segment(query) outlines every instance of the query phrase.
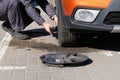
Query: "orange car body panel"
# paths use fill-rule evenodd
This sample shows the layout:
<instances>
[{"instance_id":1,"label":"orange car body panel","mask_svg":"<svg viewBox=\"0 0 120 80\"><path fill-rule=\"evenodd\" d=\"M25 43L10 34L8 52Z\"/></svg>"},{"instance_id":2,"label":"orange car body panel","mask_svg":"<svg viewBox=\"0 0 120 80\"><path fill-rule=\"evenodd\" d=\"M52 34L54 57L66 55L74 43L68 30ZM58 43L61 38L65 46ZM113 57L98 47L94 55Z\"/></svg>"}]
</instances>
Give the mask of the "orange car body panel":
<instances>
[{"instance_id":1,"label":"orange car body panel","mask_svg":"<svg viewBox=\"0 0 120 80\"><path fill-rule=\"evenodd\" d=\"M71 16L72 13L75 8L78 7L92 8L101 9L108 8L106 7L110 4L111 0L62 0L62 2L64 13L66 16Z\"/></svg>"}]
</instances>

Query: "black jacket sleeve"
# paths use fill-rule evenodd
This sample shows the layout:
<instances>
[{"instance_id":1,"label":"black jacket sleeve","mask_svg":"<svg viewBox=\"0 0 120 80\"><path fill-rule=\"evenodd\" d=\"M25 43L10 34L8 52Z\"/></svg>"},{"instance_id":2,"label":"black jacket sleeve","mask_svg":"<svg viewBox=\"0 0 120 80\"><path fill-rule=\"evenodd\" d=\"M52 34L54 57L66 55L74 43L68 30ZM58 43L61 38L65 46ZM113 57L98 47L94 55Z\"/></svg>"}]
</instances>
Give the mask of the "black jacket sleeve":
<instances>
[{"instance_id":1,"label":"black jacket sleeve","mask_svg":"<svg viewBox=\"0 0 120 80\"><path fill-rule=\"evenodd\" d=\"M25 9L27 13L37 24L41 25L44 21L44 20L40 15L35 9L35 8L32 3L34 1L32 0L19 0L21 3L22 1L22 3L25 7Z\"/></svg>"},{"instance_id":2,"label":"black jacket sleeve","mask_svg":"<svg viewBox=\"0 0 120 80\"><path fill-rule=\"evenodd\" d=\"M50 3L46 0L36 0L36 1L42 9L46 12L48 16L52 19L53 16L56 15L56 12L52 5L50 5Z\"/></svg>"}]
</instances>

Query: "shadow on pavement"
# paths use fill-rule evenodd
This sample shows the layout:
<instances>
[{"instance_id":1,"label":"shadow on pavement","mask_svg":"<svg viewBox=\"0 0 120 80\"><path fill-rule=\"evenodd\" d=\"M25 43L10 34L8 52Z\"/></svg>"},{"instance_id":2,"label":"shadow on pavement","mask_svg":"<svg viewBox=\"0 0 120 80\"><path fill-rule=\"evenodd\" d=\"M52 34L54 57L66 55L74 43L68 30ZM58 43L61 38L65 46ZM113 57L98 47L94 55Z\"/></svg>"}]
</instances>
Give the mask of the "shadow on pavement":
<instances>
[{"instance_id":1,"label":"shadow on pavement","mask_svg":"<svg viewBox=\"0 0 120 80\"><path fill-rule=\"evenodd\" d=\"M82 41L81 42L81 37L80 39L78 38L76 46L75 46L72 48L77 47L88 47L100 49L109 50L120 51L120 34L113 34L105 33L99 34L101 33L97 34L93 34L92 36L89 36L89 38L87 38ZM35 29L24 31L32 37L32 38L44 36L48 36L50 34L46 32L44 28L40 29ZM55 39L58 39L57 30L56 28L54 31L54 32L53 36L57 38Z\"/></svg>"},{"instance_id":2,"label":"shadow on pavement","mask_svg":"<svg viewBox=\"0 0 120 80\"><path fill-rule=\"evenodd\" d=\"M24 31L24 33L31 36L31 38L42 37L42 36L46 36L51 35L47 32L46 32L44 28L40 28L42 29L33 29ZM57 38L57 33L58 32L54 31L53 36Z\"/></svg>"},{"instance_id":3,"label":"shadow on pavement","mask_svg":"<svg viewBox=\"0 0 120 80\"><path fill-rule=\"evenodd\" d=\"M66 47L69 48L75 48L88 47L98 49L109 50L116 51L120 51L120 34L113 34L105 33L99 34L101 33L97 34L93 34L92 36L89 36L89 38L86 38L81 41L81 38L78 38L76 46L70 47ZM50 34L46 32L44 28L40 28L42 29L38 29L26 30L25 33L29 35L33 38L45 36L51 35ZM57 30L54 34L54 38L55 36L57 40L58 39ZM59 47L60 48L64 50L65 47ZM59 46L55 46L57 49L58 47ZM38 48L42 48L39 46L39 47L37 46ZM39 43L39 44L43 45L40 43ZM47 43L46 45L48 45ZM45 46L45 43L44 44Z\"/></svg>"},{"instance_id":4,"label":"shadow on pavement","mask_svg":"<svg viewBox=\"0 0 120 80\"><path fill-rule=\"evenodd\" d=\"M120 51L120 34L101 34L97 35L88 39L85 43L84 41L84 46L90 47L93 48L102 49L107 50Z\"/></svg>"}]
</instances>

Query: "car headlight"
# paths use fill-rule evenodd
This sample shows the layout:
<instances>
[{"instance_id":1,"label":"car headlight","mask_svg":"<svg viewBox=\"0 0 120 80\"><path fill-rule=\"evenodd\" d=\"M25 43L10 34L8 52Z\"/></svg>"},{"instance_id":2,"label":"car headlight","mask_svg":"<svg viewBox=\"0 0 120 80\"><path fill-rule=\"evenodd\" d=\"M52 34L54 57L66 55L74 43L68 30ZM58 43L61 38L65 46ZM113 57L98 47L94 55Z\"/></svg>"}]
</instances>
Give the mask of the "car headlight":
<instances>
[{"instance_id":1,"label":"car headlight","mask_svg":"<svg viewBox=\"0 0 120 80\"><path fill-rule=\"evenodd\" d=\"M83 9L79 9L75 12L74 19L78 21L89 22L93 22L96 18L98 14L100 11L101 10L95 10Z\"/></svg>"}]
</instances>

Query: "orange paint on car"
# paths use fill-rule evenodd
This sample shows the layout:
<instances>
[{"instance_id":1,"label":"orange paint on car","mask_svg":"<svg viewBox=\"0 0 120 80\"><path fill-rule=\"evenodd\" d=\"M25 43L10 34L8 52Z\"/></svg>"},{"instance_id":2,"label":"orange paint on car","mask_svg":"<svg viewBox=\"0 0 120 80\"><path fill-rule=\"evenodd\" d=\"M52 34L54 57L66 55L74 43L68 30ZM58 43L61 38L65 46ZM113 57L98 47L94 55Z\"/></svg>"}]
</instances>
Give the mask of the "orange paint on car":
<instances>
[{"instance_id":1,"label":"orange paint on car","mask_svg":"<svg viewBox=\"0 0 120 80\"><path fill-rule=\"evenodd\" d=\"M65 15L70 16L75 8L77 7L81 7L92 8L96 8L101 9L108 8L106 7L110 4L111 0L73 0L75 1L71 0L62 0L63 7L64 13Z\"/></svg>"}]
</instances>

